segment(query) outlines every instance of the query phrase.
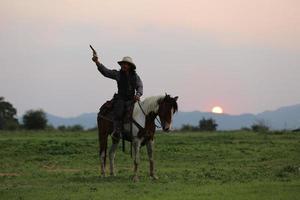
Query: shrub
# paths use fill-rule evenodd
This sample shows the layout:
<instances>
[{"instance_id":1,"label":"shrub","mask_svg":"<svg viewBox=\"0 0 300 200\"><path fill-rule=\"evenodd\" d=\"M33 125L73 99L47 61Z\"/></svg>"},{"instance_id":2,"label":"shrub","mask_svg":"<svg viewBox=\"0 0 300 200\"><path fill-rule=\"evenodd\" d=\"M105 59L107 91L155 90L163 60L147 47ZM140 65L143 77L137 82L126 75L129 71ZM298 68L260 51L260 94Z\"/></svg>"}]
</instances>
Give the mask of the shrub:
<instances>
[{"instance_id":1,"label":"shrub","mask_svg":"<svg viewBox=\"0 0 300 200\"><path fill-rule=\"evenodd\" d=\"M12 104L6 101L5 102L3 97L0 97L0 130L3 129L9 130L13 130L17 129L19 125L18 121L16 117L17 111L13 106Z\"/></svg>"},{"instance_id":2,"label":"shrub","mask_svg":"<svg viewBox=\"0 0 300 200\"><path fill-rule=\"evenodd\" d=\"M83 131L84 129L81 125L77 124L78 125L69 126L68 129L70 131Z\"/></svg>"},{"instance_id":3,"label":"shrub","mask_svg":"<svg viewBox=\"0 0 300 200\"><path fill-rule=\"evenodd\" d=\"M180 130L183 131L198 131L199 130L198 127L190 125L191 124L183 124Z\"/></svg>"},{"instance_id":4,"label":"shrub","mask_svg":"<svg viewBox=\"0 0 300 200\"><path fill-rule=\"evenodd\" d=\"M242 127L241 130L244 131L251 131L251 128L247 127Z\"/></svg>"},{"instance_id":5,"label":"shrub","mask_svg":"<svg viewBox=\"0 0 300 200\"><path fill-rule=\"evenodd\" d=\"M84 129L81 125L77 124L72 126L68 126L62 125L57 127L58 130L61 131L75 131L73 132L78 131L83 131Z\"/></svg>"},{"instance_id":6,"label":"shrub","mask_svg":"<svg viewBox=\"0 0 300 200\"><path fill-rule=\"evenodd\" d=\"M56 128L60 131L66 131L67 127L63 125L59 126Z\"/></svg>"},{"instance_id":7,"label":"shrub","mask_svg":"<svg viewBox=\"0 0 300 200\"><path fill-rule=\"evenodd\" d=\"M199 121L199 129L202 131L215 131L218 125L215 121L215 120L211 118L207 119L203 118Z\"/></svg>"},{"instance_id":8,"label":"shrub","mask_svg":"<svg viewBox=\"0 0 300 200\"><path fill-rule=\"evenodd\" d=\"M267 126L265 121L263 120L257 120L251 127L251 129L255 132L267 132L269 131L269 127Z\"/></svg>"},{"instance_id":9,"label":"shrub","mask_svg":"<svg viewBox=\"0 0 300 200\"><path fill-rule=\"evenodd\" d=\"M44 129L46 128L47 124L46 114L41 110L30 110L26 112L23 117L23 124L25 129L35 130L39 130Z\"/></svg>"}]
</instances>

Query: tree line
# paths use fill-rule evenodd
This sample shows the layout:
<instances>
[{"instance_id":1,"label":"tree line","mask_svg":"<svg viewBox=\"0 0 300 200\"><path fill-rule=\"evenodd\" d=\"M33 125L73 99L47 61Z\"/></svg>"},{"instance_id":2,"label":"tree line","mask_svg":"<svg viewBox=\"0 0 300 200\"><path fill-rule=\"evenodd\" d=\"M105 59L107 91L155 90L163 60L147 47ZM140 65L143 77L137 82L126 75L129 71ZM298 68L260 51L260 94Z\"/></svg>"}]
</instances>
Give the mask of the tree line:
<instances>
[{"instance_id":1,"label":"tree line","mask_svg":"<svg viewBox=\"0 0 300 200\"><path fill-rule=\"evenodd\" d=\"M216 131L218 126L218 125L214 119L210 118L206 119L207 118L202 118L199 122L197 126L190 125L190 124L183 124L180 130L183 131ZM241 130L245 131L262 132L266 132L270 131L270 129L266 122L263 120L256 120L249 128L247 127L242 127Z\"/></svg>"},{"instance_id":2,"label":"tree line","mask_svg":"<svg viewBox=\"0 0 300 200\"><path fill-rule=\"evenodd\" d=\"M15 130L19 129L36 130L43 130L48 129L48 130L71 131L82 131L85 129L81 125L65 126L63 125L56 128L48 124L48 120L44 111L40 109L36 110L30 110L26 111L22 118L22 122L21 124L17 118L17 111L15 107L9 102L5 101L4 97L0 97L0 130ZM180 131L216 131L218 126L215 120L211 118L205 119L207 118L202 118L199 122L197 126L194 126L189 124L185 124L181 127ZM246 131L263 132L268 132L270 129L266 122L263 120L258 120L250 127L244 127L240 129ZM299 131L300 129L296 129L295 131ZM89 130L96 130L96 128L92 128L94 129Z\"/></svg>"},{"instance_id":3,"label":"tree line","mask_svg":"<svg viewBox=\"0 0 300 200\"><path fill-rule=\"evenodd\" d=\"M24 115L22 117L22 122L21 124L17 118L17 111L15 107L9 102L5 101L4 97L0 97L0 130L15 130L19 129L34 130L43 130L48 129L52 130L56 129L56 128L48 124L48 120L47 119L46 114L42 109L34 110L30 110L26 111ZM75 125L73 126L61 126L57 127L57 130L64 131L81 131L85 129L80 125Z\"/></svg>"}]
</instances>

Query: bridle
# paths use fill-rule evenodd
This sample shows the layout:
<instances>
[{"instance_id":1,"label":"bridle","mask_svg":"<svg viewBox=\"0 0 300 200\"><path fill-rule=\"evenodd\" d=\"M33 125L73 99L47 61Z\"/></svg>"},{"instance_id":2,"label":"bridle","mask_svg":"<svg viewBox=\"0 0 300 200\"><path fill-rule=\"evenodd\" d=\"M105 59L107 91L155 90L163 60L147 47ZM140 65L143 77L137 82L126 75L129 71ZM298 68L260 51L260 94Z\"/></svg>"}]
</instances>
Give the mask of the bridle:
<instances>
[{"instance_id":1,"label":"bridle","mask_svg":"<svg viewBox=\"0 0 300 200\"><path fill-rule=\"evenodd\" d=\"M157 129L158 128L162 128L162 124L159 118L158 119L156 115L155 119L159 124L160 125L156 125L155 120L154 123ZM147 116L140 103L140 101L137 101L140 108L146 119L146 115Z\"/></svg>"}]
</instances>

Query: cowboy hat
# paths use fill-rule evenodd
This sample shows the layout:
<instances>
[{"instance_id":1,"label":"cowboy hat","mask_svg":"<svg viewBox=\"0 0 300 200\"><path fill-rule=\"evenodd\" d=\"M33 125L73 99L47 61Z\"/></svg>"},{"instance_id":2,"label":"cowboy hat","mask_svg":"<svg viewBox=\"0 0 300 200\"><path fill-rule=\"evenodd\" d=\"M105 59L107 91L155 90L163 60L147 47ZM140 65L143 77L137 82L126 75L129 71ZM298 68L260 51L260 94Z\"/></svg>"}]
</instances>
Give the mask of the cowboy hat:
<instances>
[{"instance_id":1,"label":"cowboy hat","mask_svg":"<svg viewBox=\"0 0 300 200\"><path fill-rule=\"evenodd\" d=\"M135 71L136 67L136 66L133 62L131 57L127 56L126 57L122 57L124 58L120 61L118 61L118 64L121 65L122 63L126 63L130 64L133 68Z\"/></svg>"}]
</instances>

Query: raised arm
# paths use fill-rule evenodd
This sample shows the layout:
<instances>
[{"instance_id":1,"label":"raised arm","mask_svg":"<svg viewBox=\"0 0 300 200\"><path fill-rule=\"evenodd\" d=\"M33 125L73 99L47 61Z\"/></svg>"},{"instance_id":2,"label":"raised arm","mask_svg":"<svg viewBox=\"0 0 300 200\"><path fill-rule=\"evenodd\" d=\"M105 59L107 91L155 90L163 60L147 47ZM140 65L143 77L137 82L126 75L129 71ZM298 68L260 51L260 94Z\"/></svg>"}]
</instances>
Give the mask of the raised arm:
<instances>
[{"instance_id":1,"label":"raised arm","mask_svg":"<svg viewBox=\"0 0 300 200\"><path fill-rule=\"evenodd\" d=\"M116 80L117 80L118 76L118 73L120 73L116 70L111 70L107 68L101 63L99 61L97 56L95 54L92 59L96 64L99 72L104 76L108 78L110 78Z\"/></svg>"},{"instance_id":2,"label":"raised arm","mask_svg":"<svg viewBox=\"0 0 300 200\"><path fill-rule=\"evenodd\" d=\"M117 80L117 74L120 73L116 70L111 70L107 68L102 64L99 62L96 63L96 64L99 72L104 76L108 78L110 78L116 80Z\"/></svg>"}]
</instances>

